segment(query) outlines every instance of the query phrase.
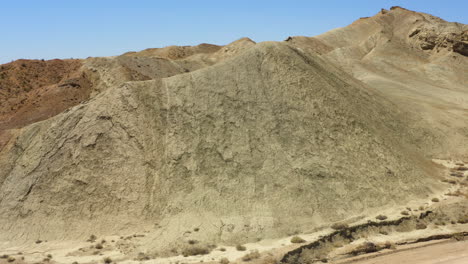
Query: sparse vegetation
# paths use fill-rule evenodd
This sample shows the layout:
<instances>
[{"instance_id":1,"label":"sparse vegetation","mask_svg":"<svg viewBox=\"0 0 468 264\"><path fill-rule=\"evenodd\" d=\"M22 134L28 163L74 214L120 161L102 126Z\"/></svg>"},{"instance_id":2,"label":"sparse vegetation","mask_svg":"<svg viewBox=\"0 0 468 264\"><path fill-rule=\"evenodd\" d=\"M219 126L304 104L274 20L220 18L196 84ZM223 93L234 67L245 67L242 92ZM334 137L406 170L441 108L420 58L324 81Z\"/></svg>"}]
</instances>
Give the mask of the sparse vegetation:
<instances>
[{"instance_id":1,"label":"sparse vegetation","mask_svg":"<svg viewBox=\"0 0 468 264\"><path fill-rule=\"evenodd\" d=\"M401 211L401 214L405 216L408 216L409 214L409 212L405 210Z\"/></svg>"},{"instance_id":2,"label":"sparse vegetation","mask_svg":"<svg viewBox=\"0 0 468 264\"><path fill-rule=\"evenodd\" d=\"M222 247L218 249L220 250L218 251L222 251L223 252L227 250L223 247Z\"/></svg>"},{"instance_id":3,"label":"sparse vegetation","mask_svg":"<svg viewBox=\"0 0 468 264\"><path fill-rule=\"evenodd\" d=\"M242 245L237 245L236 248L238 251L245 251L246 249L246 247Z\"/></svg>"},{"instance_id":4,"label":"sparse vegetation","mask_svg":"<svg viewBox=\"0 0 468 264\"><path fill-rule=\"evenodd\" d=\"M34 243L39 244L43 242L44 241L40 240L36 240L36 242Z\"/></svg>"},{"instance_id":5,"label":"sparse vegetation","mask_svg":"<svg viewBox=\"0 0 468 264\"><path fill-rule=\"evenodd\" d=\"M307 241L302 238L298 236L295 236L291 238L291 243L303 243Z\"/></svg>"},{"instance_id":6,"label":"sparse vegetation","mask_svg":"<svg viewBox=\"0 0 468 264\"><path fill-rule=\"evenodd\" d=\"M103 259L104 263L108 264L112 263L112 259L110 257L106 257Z\"/></svg>"},{"instance_id":7,"label":"sparse vegetation","mask_svg":"<svg viewBox=\"0 0 468 264\"><path fill-rule=\"evenodd\" d=\"M229 264L230 262L227 258L223 258L218 262L221 264Z\"/></svg>"},{"instance_id":8,"label":"sparse vegetation","mask_svg":"<svg viewBox=\"0 0 468 264\"><path fill-rule=\"evenodd\" d=\"M47 258L52 259L53 257L51 254L47 254Z\"/></svg>"},{"instance_id":9,"label":"sparse vegetation","mask_svg":"<svg viewBox=\"0 0 468 264\"><path fill-rule=\"evenodd\" d=\"M188 240L188 244L193 245L198 243L198 241L196 240Z\"/></svg>"},{"instance_id":10,"label":"sparse vegetation","mask_svg":"<svg viewBox=\"0 0 468 264\"><path fill-rule=\"evenodd\" d=\"M378 220L381 220L382 221L387 219L387 216L383 215L379 215L375 218Z\"/></svg>"},{"instance_id":11,"label":"sparse vegetation","mask_svg":"<svg viewBox=\"0 0 468 264\"><path fill-rule=\"evenodd\" d=\"M194 231L197 232L199 231L199 228L194 228Z\"/></svg>"},{"instance_id":12,"label":"sparse vegetation","mask_svg":"<svg viewBox=\"0 0 468 264\"><path fill-rule=\"evenodd\" d=\"M348 224L342 223L336 223L332 225L331 228L337 230L347 229L349 227Z\"/></svg>"},{"instance_id":13,"label":"sparse vegetation","mask_svg":"<svg viewBox=\"0 0 468 264\"><path fill-rule=\"evenodd\" d=\"M430 201L434 202L438 202L441 201L437 198L434 198Z\"/></svg>"},{"instance_id":14,"label":"sparse vegetation","mask_svg":"<svg viewBox=\"0 0 468 264\"><path fill-rule=\"evenodd\" d=\"M256 250L254 251L253 251L243 256L242 259L244 261L249 261L260 258L260 253Z\"/></svg>"},{"instance_id":15,"label":"sparse vegetation","mask_svg":"<svg viewBox=\"0 0 468 264\"><path fill-rule=\"evenodd\" d=\"M152 259L149 256L142 252L139 252L136 258L136 260L141 261L148 260Z\"/></svg>"},{"instance_id":16,"label":"sparse vegetation","mask_svg":"<svg viewBox=\"0 0 468 264\"><path fill-rule=\"evenodd\" d=\"M193 245L188 247L187 247L182 251L182 255L186 257L188 256L201 255L205 255L210 253L210 252L209 248L204 246L198 245Z\"/></svg>"},{"instance_id":17,"label":"sparse vegetation","mask_svg":"<svg viewBox=\"0 0 468 264\"><path fill-rule=\"evenodd\" d=\"M350 252L353 255L357 255L367 253L377 252L379 250L378 246L371 242L366 242L356 247L355 249Z\"/></svg>"},{"instance_id":18,"label":"sparse vegetation","mask_svg":"<svg viewBox=\"0 0 468 264\"><path fill-rule=\"evenodd\" d=\"M14 262L16 260L13 256L9 256L7 259L8 262Z\"/></svg>"},{"instance_id":19,"label":"sparse vegetation","mask_svg":"<svg viewBox=\"0 0 468 264\"><path fill-rule=\"evenodd\" d=\"M427 225L421 222L418 222L416 225L416 229L421 230L422 229L426 229L427 227Z\"/></svg>"},{"instance_id":20,"label":"sparse vegetation","mask_svg":"<svg viewBox=\"0 0 468 264\"><path fill-rule=\"evenodd\" d=\"M90 242L95 242L97 238L93 233L87 241Z\"/></svg>"},{"instance_id":21,"label":"sparse vegetation","mask_svg":"<svg viewBox=\"0 0 468 264\"><path fill-rule=\"evenodd\" d=\"M103 245L99 243L95 245L95 248L98 249L103 249Z\"/></svg>"}]
</instances>

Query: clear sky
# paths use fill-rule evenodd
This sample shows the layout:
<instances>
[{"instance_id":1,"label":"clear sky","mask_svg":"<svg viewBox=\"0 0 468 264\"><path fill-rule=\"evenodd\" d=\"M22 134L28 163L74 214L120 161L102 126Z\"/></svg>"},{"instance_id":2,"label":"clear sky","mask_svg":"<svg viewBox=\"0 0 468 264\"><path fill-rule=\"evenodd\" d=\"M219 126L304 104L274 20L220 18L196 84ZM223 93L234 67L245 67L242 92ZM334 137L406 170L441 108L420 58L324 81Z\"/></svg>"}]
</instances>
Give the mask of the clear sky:
<instances>
[{"instance_id":1,"label":"clear sky","mask_svg":"<svg viewBox=\"0 0 468 264\"><path fill-rule=\"evenodd\" d=\"M468 23L468 0L340 0L325 0L319 1L307 0L259 1L233 0L229 1L217 0L156 1L132 0L0 0L0 64L21 58L35 59L70 58L84 58L90 56L108 56L121 54L127 51L135 51L153 47L161 47L169 45L193 45L201 43L226 44L242 37L248 37L258 42L269 40L279 41L293 35L317 35L337 27L346 26L360 17L371 16L377 13L382 7L387 9L395 5L435 15L452 22Z\"/></svg>"}]
</instances>

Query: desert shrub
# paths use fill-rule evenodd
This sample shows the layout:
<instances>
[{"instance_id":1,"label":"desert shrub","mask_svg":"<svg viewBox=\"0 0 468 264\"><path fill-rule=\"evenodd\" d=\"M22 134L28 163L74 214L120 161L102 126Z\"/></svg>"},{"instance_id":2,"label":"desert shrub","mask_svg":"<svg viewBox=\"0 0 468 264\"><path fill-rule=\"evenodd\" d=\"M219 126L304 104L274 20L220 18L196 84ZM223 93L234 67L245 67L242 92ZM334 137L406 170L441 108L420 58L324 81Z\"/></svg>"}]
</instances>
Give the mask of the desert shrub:
<instances>
[{"instance_id":1,"label":"desert shrub","mask_svg":"<svg viewBox=\"0 0 468 264\"><path fill-rule=\"evenodd\" d=\"M36 242L34 243L39 244L43 242L44 241L40 240L36 240Z\"/></svg>"},{"instance_id":2,"label":"desert shrub","mask_svg":"<svg viewBox=\"0 0 468 264\"><path fill-rule=\"evenodd\" d=\"M331 228L337 230L347 229L349 226L347 224L343 223L333 223L335 224L331 225Z\"/></svg>"},{"instance_id":3,"label":"desert shrub","mask_svg":"<svg viewBox=\"0 0 468 264\"><path fill-rule=\"evenodd\" d=\"M8 262L14 262L16 260L13 256L9 256L7 259Z\"/></svg>"},{"instance_id":4,"label":"desert shrub","mask_svg":"<svg viewBox=\"0 0 468 264\"><path fill-rule=\"evenodd\" d=\"M106 257L103 259L104 263L108 264L112 263L112 259L110 257Z\"/></svg>"},{"instance_id":5,"label":"desert shrub","mask_svg":"<svg viewBox=\"0 0 468 264\"><path fill-rule=\"evenodd\" d=\"M356 255L367 253L377 252L379 250L378 246L371 242L366 242L356 247L351 253L351 254Z\"/></svg>"},{"instance_id":6,"label":"desert shrub","mask_svg":"<svg viewBox=\"0 0 468 264\"><path fill-rule=\"evenodd\" d=\"M203 255L209 254L210 252L209 248L207 247L197 245L194 245L187 247L182 251L182 255L186 257L188 256Z\"/></svg>"},{"instance_id":7,"label":"desert shrub","mask_svg":"<svg viewBox=\"0 0 468 264\"><path fill-rule=\"evenodd\" d=\"M222 247L218 249L220 250L218 251L222 251L223 252L227 250L223 247Z\"/></svg>"},{"instance_id":8,"label":"desert shrub","mask_svg":"<svg viewBox=\"0 0 468 264\"><path fill-rule=\"evenodd\" d=\"M242 259L244 261L251 261L251 260L260 258L260 253L256 250L254 251L253 251L243 256Z\"/></svg>"},{"instance_id":9,"label":"desert shrub","mask_svg":"<svg viewBox=\"0 0 468 264\"><path fill-rule=\"evenodd\" d=\"M427 225L421 222L418 222L416 225L416 229L421 230L422 229L426 229L427 227Z\"/></svg>"},{"instance_id":10,"label":"desert shrub","mask_svg":"<svg viewBox=\"0 0 468 264\"><path fill-rule=\"evenodd\" d=\"M95 242L97 238L94 234L92 234L87 241L90 242Z\"/></svg>"},{"instance_id":11,"label":"desert shrub","mask_svg":"<svg viewBox=\"0 0 468 264\"><path fill-rule=\"evenodd\" d=\"M98 249L103 249L103 245L99 243L95 245L95 248Z\"/></svg>"},{"instance_id":12,"label":"desert shrub","mask_svg":"<svg viewBox=\"0 0 468 264\"><path fill-rule=\"evenodd\" d=\"M198 241L196 240L188 240L188 244L193 245L198 243Z\"/></svg>"},{"instance_id":13,"label":"desert shrub","mask_svg":"<svg viewBox=\"0 0 468 264\"><path fill-rule=\"evenodd\" d=\"M401 211L401 214L407 216L409 215L409 212L404 210L405 211Z\"/></svg>"},{"instance_id":14,"label":"desert shrub","mask_svg":"<svg viewBox=\"0 0 468 264\"><path fill-rule=\"evenodd\" d=\"M73 262L71 263L73 264L80 264L76 261L75 261Z\"/></svg>"},{"instance_id":15,"label":"desert shrub","mask_svg":"<svg viewBox=\"0 0 468 264\"><path fill-rule=\"evenodd\" d=\"M438 202L441 201L437 198L434 198L430 201L434 202Z\"/></svg>"},{"instance_id":16,"label":"desert shrub","mask_svg":"<svg viewBox=\"0 0 468 264\"><path fill-rule=\"evenodd\" d=\"M379 215L375 218L382 221L387 219L387 216L383 215Z\"/></svg>"},{"instance_id":17,"label":"desert shrub","mask_svg":"<svg viewBox=\"0 0 468 264\"><path fill-rule=\"evenodd\" d=\"M291 238L291 243L303 243L307 241L298 236L295 236Z\"/></svg>"},{"instance_id":18,"label":"desert shrub","mask_svg":"<svg viewBox=\"0 0 468 264\"><path fill-rule=\"evenodd\" d=\"M199 231L199 228L194 228L194 231L197 232Z\"/></svg>"},{"instance_id":19,"label":"desert shrub","mask_svg":"<svg viewBox=\"0 0 468 264\"><path fill-rule=\"evenodd\" d=\"M150 260L150 257L144 253L143 252L139 252L136 258L136 260L140 261L149 260Z\"/></svg>"},{"instance_id":20,"label":"desert shrub","mask_svg":"<svg viewBox=\"0 0 468 264\"><path fill-rule=\"evenodd\" d=\"M47 258L52 259L53 257L51 254L47 254Z\"/></svg>"},{"instance_id":21,"label":"desert shrub","mask_svg":"<svg viewBox=\"0 0 468 264\"><path fill-rule=\"evenodd\" d=\"M229 264L230 262L227 258L223 258L221 259L220 259L219 263L222 264Z\"/></svg>"},{"instance_id":22,"label":"desert shrub","mask_svg":"<svg viewBox=\"0 0 468 264\"><path fill-rule=\"evenodd\" d=\"M236 248L238 251L245 251L246 249L246 247L242 245L237 245Z\"/></svg>"}]
</instances>

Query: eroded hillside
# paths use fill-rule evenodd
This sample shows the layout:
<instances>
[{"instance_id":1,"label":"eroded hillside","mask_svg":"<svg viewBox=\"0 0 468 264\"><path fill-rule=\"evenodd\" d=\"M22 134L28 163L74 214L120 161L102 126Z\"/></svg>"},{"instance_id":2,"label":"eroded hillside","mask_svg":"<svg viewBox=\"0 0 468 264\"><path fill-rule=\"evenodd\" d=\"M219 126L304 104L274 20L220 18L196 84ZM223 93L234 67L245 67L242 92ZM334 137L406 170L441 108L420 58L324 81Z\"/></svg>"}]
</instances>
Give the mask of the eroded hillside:
<instances>
[{"instance_id":1,"label":"eroded hillside","mask_svg":"<svg viewBox=\"0 0 468 264\"><path fill-rule=\"evenodd\" d=\"M290 37L286 41L256 43L246 37L225 46L203 44L192 47L170 47L126 53L120 56L64 61L34 61L25 67L22 60L2 66L2 111L0 132L0 238L7 246L38 241L83 241L91 235L138 237L138 245L120 241L121 253L132 257L142 252L153 257L184 254L186 247L241 244L317 230L338 222L351 223L381 211L427 200L434 195L446 191L447 185L461 186L465 177L463 163L452 168L455 180L444 179L444 167L433 162L434 158L462 160L467 157L468 91L467 83L466 25L447 22L429 15L396 7L316 37Z\"/></svg>"}]
</instances>

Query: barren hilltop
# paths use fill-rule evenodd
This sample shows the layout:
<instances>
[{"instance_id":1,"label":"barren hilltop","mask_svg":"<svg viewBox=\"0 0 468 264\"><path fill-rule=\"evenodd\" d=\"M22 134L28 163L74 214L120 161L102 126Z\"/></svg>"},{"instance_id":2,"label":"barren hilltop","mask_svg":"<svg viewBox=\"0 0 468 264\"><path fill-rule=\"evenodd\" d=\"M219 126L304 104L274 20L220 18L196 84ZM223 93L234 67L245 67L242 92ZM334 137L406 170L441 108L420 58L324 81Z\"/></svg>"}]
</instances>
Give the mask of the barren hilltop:
<instances>
[{"instance_id":1,"label":"barren hilltop","mask_svg":"<svg viewBox=\"0 0 468 264\"><path fill-rule=\"evenodd\" d=\"M436 17L398 7L393 8L315 37L293 36L284 41L257 43L245 37L226 45L173 46L126 53L120 56L48 61L20 60L0 66L0 253L5 254L0 262L31 263L45 262L54 263L193 263L202 261L216 263L310 263L319 262L348 263L410 250L413 244L441 250L439 241L460 249L451 255L465 254L458 263L465 263L467 243L462 241L468 233L468 25L448 22Z\"/></svg>"}]
</instances>

